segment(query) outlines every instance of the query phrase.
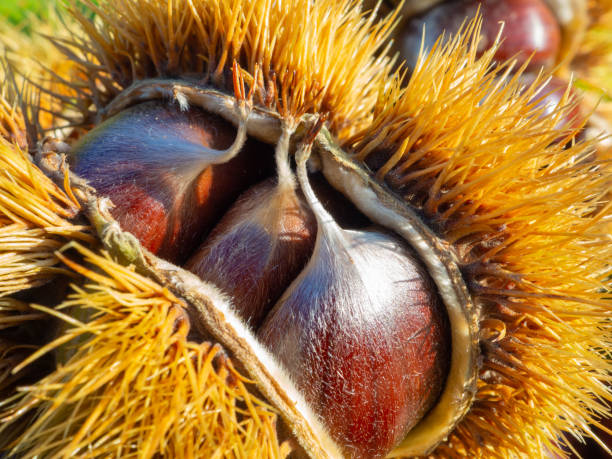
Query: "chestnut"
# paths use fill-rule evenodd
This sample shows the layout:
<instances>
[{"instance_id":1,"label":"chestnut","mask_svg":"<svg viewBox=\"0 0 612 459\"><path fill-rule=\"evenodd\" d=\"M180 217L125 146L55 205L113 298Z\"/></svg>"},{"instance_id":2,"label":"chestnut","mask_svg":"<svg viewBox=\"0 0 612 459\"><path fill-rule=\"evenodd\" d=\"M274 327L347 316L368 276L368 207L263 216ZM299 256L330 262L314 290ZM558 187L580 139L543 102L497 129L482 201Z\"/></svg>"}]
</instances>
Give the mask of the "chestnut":
<instances>
[{"instance_id":1,"label":"chestnut","mask_svg":"<svg viewBox=\"0 0 612 459\"><path fill-rule=\"evenodd\" d=\"M250 185L259 181L269 172L270 167L264 147L251 141L233 158L226 162L218 160L234 141L237 129L221 118L196 109L181 110L178 106L165 102L147 102L129 108L107 120L92 130L75 145L71 159L71 166L78 175L88 180L101 196L109 197L114 205L112 214L125 230L135 235L146 249L172 262L183 262L201 239L216 223L225 209Z\"/></svg>"},{"instance_id":2,"label":"chestnut","mask_svg":"<svg viewBox=\"0 0 612 459\"><path fill-rule=\"evenodd\" d=\"M312 215L292 189L285 189L270 179L246 191L224 216L204 243L188 261L185 267L204 280L212 283L231 298L236 311L253 329L257 328L265 315L278 299L284 290L303 268L312 251L316 226Z\"/></svg>"},{"instance_id":3,"label":"chestnut","mask_svg":"<svg viewBox=\"0 0 612 459\"><path fill-rule=\"evenodd\" d=\"M303 161L298 167L300 184L308 202L316 217L318 228L314 251L307 265L286 291L257 332L262 342L284 365L311 406L324 420L332 436L343 447L346 456L364 458L383 457L398 443L434 404L442 389L450 359L450 332L444 308L437 296L435 286L415 255L400 238L376 227L365 230L346 230L340 227L322 205L311 189Z\"/></svg>"},{"instance_id":4,"label":"chestnut","mask_svg":"<svg viewBox=\"0 0 612 459\"><path fill-rule=\"evenodd\" d=\"M466 20L475 17L479 8L483 19L479 49L482 52L491 47L499 33L501 22L504 24L500 45L494 57L499 63L515 57L520 66L529 59L529 68L536 69L553 66L561 47L561 29L553 13L543 0L453 0L436 5L426 12L411 18L401 27L396 38L397 45L400 55L406 62L409 68L414 68L420 51L424 28L425 32L423 47L425 51L430 50L435 42L443 33L455 35Z\"/></svg>"},{"instance_id":5,"label":"chestnut","mask_svg":"<svg viewBox=\"0 0 612 459\"><path fill-rule=\"evenodd\" d=\"M247 190L230 209L185 266L230 298L234 310L250 327L288 372L309 405L324 421L331 435L349 457L371 458L383 456L399 443L434 404L442 390L450 362L450 332L446 314L433 282L413 251L397 236L377 227L362 228L365 219L317 175L308 178L304 162L298 158L298 185L295 180L288 156L289 136L286 131L279 141L276 154L278 179L269 179ZM336 219L356 229L344 229ZM311 179L316 183L317 194L312 190Z\"/></svg>"}]
</instances>

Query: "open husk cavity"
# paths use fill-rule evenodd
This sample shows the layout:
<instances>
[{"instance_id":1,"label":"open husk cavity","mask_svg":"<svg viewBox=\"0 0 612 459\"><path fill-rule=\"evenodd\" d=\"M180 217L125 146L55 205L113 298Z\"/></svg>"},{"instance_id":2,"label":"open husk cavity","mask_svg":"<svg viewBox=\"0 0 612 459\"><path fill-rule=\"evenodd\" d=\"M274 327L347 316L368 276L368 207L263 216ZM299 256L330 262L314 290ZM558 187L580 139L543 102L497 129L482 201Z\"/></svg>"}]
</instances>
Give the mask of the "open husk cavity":
<instances>
[{"instance_id":1,"label":"open husk cavity","mask_svg":"<svg viewBox=\"0 0 612 459\"><path fill-rule=\"evenodd\" d=\"M38 84L39 110L24 110L73 127L74 136L127 107L152 99L198 107L226 118L248 134L273 145L291 129L293 150L310 150L311 163L371 220L401 235L422 258L446 306L452 328L452 361L448 382L438 403L390 456L488 457L568 455L561 445L567 437L593 436L592 427L608 414L611 340L609 298L612 251L612 166L593 153L597 144L571 141L577 131L558 132L557 123L573 109L569 101L547 117L537 105L537 92L546 75L526 89L509 72L510 64L491 69L493 50L476 59L477 21L468 26L460 36L423 57L410 79L392 71L393 63L385 57L385 40L395 18L377 22L353 1L169 1L122 0L88 5L98 18L91 21L75 6L72 12L83 31L56 43L71 63L69 75L52 74L53 86ZM47 126L3 102L0 127L0 259L4 261L0 273L0 448L25 456L63 456L282 457L300 449L314 457L339 457L340 451L281 368L234 314L230 303L214 286L149 253L109 215L110 202L69 171L64 156L73 138L43 139ZM35 287L41 292L64 292L56 299L30 294Z\"/></svg>"}]
</instances>

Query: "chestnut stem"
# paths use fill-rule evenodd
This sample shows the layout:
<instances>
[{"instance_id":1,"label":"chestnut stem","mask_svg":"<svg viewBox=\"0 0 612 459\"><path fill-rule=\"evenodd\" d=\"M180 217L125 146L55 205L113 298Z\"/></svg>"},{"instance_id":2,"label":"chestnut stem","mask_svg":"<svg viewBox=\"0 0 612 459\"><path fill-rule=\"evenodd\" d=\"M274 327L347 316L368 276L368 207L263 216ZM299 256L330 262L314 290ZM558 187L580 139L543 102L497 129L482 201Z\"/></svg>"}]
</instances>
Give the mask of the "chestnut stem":
<instances>
[{"instance_id":1,"label":"chestnut stem","mask_svg":"<svg viewBox=\"0 0 612 459\"><path fill-rule=\"evenodd\" d=\"M297 174L299 183L308 203L311 207L320 226L330 225L337 226L335 221L333 218L327 211L316 196L310 184L307 174L306 163L310 157L312 148L312 142L302 143L296 153Z\"/></svg>"},{"instance_id":2,"label":"chestnut stem","mask_svg":"<svg viewBox=\"0 0 612 459\"><path fill-rule=\"evenodd\" d=\"M289 145L291 137L295 131L295 124L289 123L284 123L280 137L275 149L275 159L277 168L278 180L278 187L279 191L294 191L296 185L293 173L289 161Z\"/></svg>"}]
</instances>

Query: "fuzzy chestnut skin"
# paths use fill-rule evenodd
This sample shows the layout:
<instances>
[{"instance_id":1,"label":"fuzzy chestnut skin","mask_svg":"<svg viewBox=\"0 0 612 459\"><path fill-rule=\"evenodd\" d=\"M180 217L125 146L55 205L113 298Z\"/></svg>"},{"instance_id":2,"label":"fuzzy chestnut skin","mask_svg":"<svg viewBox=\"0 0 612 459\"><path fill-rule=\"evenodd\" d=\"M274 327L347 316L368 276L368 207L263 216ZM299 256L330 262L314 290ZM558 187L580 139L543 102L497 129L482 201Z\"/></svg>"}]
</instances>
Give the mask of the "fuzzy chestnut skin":
<instances>
[{"instance_id":1,"label":"fuzzy chestnut skin","mask_svg":"<svg viewBox=\"0 0 612 459\"><path fill-rule=\"evenodd\" d=\"M203 236L215 225L225 209L249 186L259 181L273 170L273 164L265 146L249 140L240 154L225 164L214 165L216 151L227 149L235 138L236 130L230 123L218 117L196 109L182 111L175 105L163 101L145 103L126 109L93 129L75 145L70 167L80 176L87 179L100 195L109 197L115 205L112 214L122 227L136 236L147 249L161 257L176 263L183 262Z\"/></svg>"},{"instance_id":2,"label":"fuzzy chestnut skin","mask_svg":"<svg viewBox=\"0 0 612 459\"><path fill-rule=\"evenodd\" d=\"M422 41L423 27L426 29L424 45L425 50L431 49L438 37L443 33L455 35L466 18L474 18L479 8L483 19L480 48L481 52L488 49L494 42L499 32L501 22L505 23L502 35L502 42L495 56L499 63L515 57L520 66L532 55L528 68L535 70L554 65L561 43L561 29L553 13L543 0L489 0L485 1L471 0L454 0L442 3L422 14L409 19L400 30L396 39L401 57L406 60L409 68L414 68Z\"/></svg>"},{"instance_id":3,"label":"fuzzy chestnut skin","mask_svg":"<svg viewBox=\"0 0 612 459\"><path fill-rule=\"evenodd\" d=\"M335 440L342 445L348 458L383 458L408 432L434 404L441 391L447 374L450 357L450 333L445 311L436 294L435 286L412 252L396 237L378 230L359 231L343 230L333 223L320 225L314 252L307 266L279 301L258 332L260 339L285 366L312 407L324 420Z\"/></svg>"}]
</instances>

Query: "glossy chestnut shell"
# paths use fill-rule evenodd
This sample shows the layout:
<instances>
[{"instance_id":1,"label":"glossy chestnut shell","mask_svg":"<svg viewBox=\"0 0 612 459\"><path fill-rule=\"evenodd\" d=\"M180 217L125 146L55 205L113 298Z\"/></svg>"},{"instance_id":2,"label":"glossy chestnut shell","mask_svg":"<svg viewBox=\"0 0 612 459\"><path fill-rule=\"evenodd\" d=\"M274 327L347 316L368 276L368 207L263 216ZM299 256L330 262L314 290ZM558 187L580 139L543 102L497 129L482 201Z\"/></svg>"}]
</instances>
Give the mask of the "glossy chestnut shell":
<instances>
[{"instance_id":1,"label":"glossy chestnut shell","mask_svg":"<svg viewBox=\"0 0 612 459\"><path fill-rule=\"evenodd\" d=\"M184 111L176 104L161 102L148 102L127 109L107 120L88 133L74 148L70 162L75 173L84 178L101 194L111 199L114 205L112 213L124 229L135 235L148 250L170 261L182 263L225 210L245 189L268 174L272 166L265 146L254 141L247 143L242 152L227 163L215 164L215 154L230 147L236 135L234 126L221 118L196 109Z\"/></svg>"}]
</instances>

